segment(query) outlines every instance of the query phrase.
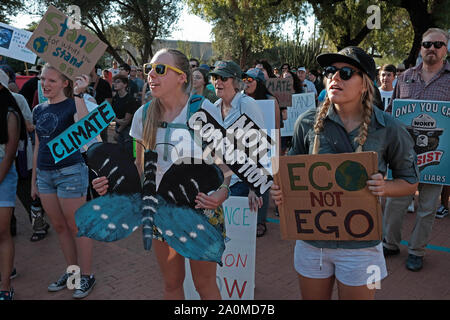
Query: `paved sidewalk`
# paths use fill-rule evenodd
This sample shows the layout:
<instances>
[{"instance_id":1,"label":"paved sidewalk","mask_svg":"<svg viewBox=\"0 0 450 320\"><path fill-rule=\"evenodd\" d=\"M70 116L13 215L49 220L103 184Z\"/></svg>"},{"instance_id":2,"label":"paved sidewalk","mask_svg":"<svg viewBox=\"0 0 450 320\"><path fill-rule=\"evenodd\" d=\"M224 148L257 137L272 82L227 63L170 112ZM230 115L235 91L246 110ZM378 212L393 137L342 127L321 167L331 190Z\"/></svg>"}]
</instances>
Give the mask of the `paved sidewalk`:
<instances>
[{"instance_id":1,"label":"paved sidewalk","mask_svg":"<svg viewBox=\"0 0 450 320\"><path fill-rule=\"evenodd\" d=\"M98 283L92 292L85 300L109 300L113 299L136 300L147 300L162 299L163 288L161 275L154 254L143 250L141 233L138 229L129 238L113 243L95 243L94 250L93 268ZM417 273L408 271L404 266L407 255L407 246L402 246L400 255L388 259L387 263L389 276L381 283L382 288L376 293L376 299L381 300L401 299L406 300L450 300L450 216L443 219L436 219L430 244L433 249L427 249L423 270ZM16 292L15 300L72 300L72 291L66 289L56 293L47 292L47 285L56 280L66 267L58 242L56 234L51 227L49 234L44 240L35 243L28 241L32 233L27 212L18 198L15 215L17 219L17 235L14 239L15 243L15 265L19 276L11 282ZM256 278L255 299L264 300L292 300L301 298L296 273L293 267L293 255L294 241L284 241L280 239L279 224L272 222L267 224L269 230L264 237L257 239L256 258ZM414 223L415 214L407 214L403 232L405 239L409 235ZM275 222L273 202L269 209L268 218ZM337 299L337 291L335 287L333 298Z\"/></svg>"}]
</instances>

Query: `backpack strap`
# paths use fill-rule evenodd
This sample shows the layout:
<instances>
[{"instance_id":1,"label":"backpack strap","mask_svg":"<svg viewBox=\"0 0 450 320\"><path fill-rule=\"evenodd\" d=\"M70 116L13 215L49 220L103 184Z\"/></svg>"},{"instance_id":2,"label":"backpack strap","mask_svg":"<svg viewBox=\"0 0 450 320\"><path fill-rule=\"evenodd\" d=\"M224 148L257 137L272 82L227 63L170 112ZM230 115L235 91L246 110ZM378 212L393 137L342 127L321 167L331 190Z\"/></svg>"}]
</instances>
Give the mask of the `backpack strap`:
<instances>
[{"instance_id":1,"label":"backpack strap","mask_svg":"<svg viewBox=\"0 0 450 320\"><path fill-rule=\"evenodd\" d=\"M158 125L158 127L167 129L165 131L164 143L165 141L163 157L164 161L168 160L168 143L170 135L170 129L184 129L189 130L195 141L195 136L193 132L188 127L187 123L169 123L162 120ZM187 120L196 112L201 108L202 104L205 99L205 97L198 95L192 95L190 98L188 108L187 116ZM143 116L142 121L144 125L148 109L151 102L151 100L144 105L143 110Z\"/></svg>"}]
</instances>

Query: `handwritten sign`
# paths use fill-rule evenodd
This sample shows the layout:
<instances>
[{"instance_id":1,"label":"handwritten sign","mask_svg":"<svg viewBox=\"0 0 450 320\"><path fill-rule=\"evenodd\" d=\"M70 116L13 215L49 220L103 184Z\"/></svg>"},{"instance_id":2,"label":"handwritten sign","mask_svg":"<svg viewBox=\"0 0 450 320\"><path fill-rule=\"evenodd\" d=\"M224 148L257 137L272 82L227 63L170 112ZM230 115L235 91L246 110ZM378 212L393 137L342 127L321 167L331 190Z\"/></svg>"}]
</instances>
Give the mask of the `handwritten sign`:
<instances>
[{"instance_id":1,"label":"handwritten sign","mask_svg":"<svg viewBox=\"0 0 450 320\"><path fill-rule=\"evenodd\" d=\"M269 78L266 82L266 86L269 91L278 99L279 105L281 107L287 107L292 105L292 94L295 92L293 86L293 78Z\"/></svg>"},{"instance_id":2,"label":"handwritten sign","mask_svg":"<svg viewBox=\"0 0 450 320\"><path fill-rule=\"evenodd\" d=\"M282 137L289 136L293 136L295 123L297 119L301 114L310 109L315 107L315 94L312 92L308 93L296 94L292 95L292 106L289 108L287 108L287 118L284 122L284 127L280 129L281 135Z\"/></svg>"},{"instance_id":3,"label":"handwritten sign","mask_svg":"<svg viewBox=\"0 0 450 320\"><path fill-rule=\"evenodd\" d=\"M405 124L415 143L414 148L417 154L418 166L420 173L420 182L424 183L444 185L450 185L450 105L450 101L435 101L417 100L395 99L393 102L393 108L392 113L393 117Z\"/></svg>"},{"instance_id":4,"label":"handwritten sign","mask_svg":"<svg viewBox=\"0 0 450 320\"><path fill-rule=\"evenodd\" d=\"M381 207L377 199L368 189L366 182L370 176L378 171L377 160L377 153L373 152L354 153L286 156L272 159L274 167L279 167L274 179L280 187L283 194L283 205L279 208L280 214L280 223L282 238L289 240L380 240L382 234Z\"/></svg>"},{"instance_id":5,"label":"handwritten sign","mask_svg":"<svg viewBox=\"0 0 450 320\"><path fill-rule=\"evenodd\" d=\"M63 13L53 6L50 6L26 45L26 47L33 51L41 58L55 67L61 72L73 80L78 76L82 74L89 74L108 46L101 41L93 34L82 28L76 29L70 28L68 24L69 18Z\"/></svg>"},{"instance_id":6,"label":"handwritten sign","mask_svg":"<svg viewBox=\"0 0 450 320\"><path fill-rule=\"evenodd\" d=\"M69 156L100 134L101 131L105 129L116 116L111 105L106 100L94 110L77 122L72 125L47 144L56 163Z\"/></svg>"},{"instance_id":7,"label":"handwritten sign","mask_svg":"<svg viewBox=\"0 0 450 320\"><path fill-rule=\"evenodd\" d=\"M29 63L34 64L36 60L36 54L29 50L25 46L32 34L31 32L13 27L6 24L0 22L0 55L9 57Z\"/></svg>"},{"instance_id":8,"label":"handwritten sign","mask_svg":"<svg viewBox=\"0 0 450 320\"><path fill-rule=\"evenodd\" d=\"M254 300L255 274L256 234L257 215L251 212L248 206L248 199L245 197L231 197L223 203L225 224L227 236L226 248L222 256L223 267L217 267L216 280L223 300ZM194 286L188 260L186 260L186 274L184 284L184 290L186 299L193 300L200 298Z\"/></svg>"},{"instance_id":9,"label":"handwritten sign","mask_svg":"<svg viewBox=\"0 0 450 320\"><path fill-rule=\"evenodd\" d=\"M242 114L230 127L226 129L221 126L210 113L205 110L200 110L192 115L187 122L190 129L194 130L194 140L205 142L204 153L211 155L213 159L221 159L242 181L246 181L255 190L256 194L261 195L267 191L273 183L273 178L261 162L260 160L270 152L275 143L267 133L267 130L263 130L256 125L246 114Z\"/></svg>"}]
</instances>

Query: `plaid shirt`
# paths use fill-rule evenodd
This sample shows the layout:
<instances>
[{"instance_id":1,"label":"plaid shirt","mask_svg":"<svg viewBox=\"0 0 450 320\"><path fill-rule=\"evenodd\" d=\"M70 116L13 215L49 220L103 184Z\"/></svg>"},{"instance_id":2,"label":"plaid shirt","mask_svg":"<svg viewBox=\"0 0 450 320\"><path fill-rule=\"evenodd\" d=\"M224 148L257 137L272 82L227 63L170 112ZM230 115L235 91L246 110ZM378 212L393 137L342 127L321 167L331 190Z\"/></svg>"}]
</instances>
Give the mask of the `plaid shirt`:
<instances>
[{"instance_id":1,"label":"plaid shirt","mask_svg":"<svg viewBox=\"0 0 450 320\"><path fill-rule=\"evenodd\" d=\"M398 98L401 99L426 100L445 101L450 101L450 63L446 61L442 69L433 77L429 83L425 83L421 76L422 68L422 63L415 67L408 69L399 77L393 93L391 101L386 111L387 112L391 113L393 100Z\"/></svg>"}]
</instances>

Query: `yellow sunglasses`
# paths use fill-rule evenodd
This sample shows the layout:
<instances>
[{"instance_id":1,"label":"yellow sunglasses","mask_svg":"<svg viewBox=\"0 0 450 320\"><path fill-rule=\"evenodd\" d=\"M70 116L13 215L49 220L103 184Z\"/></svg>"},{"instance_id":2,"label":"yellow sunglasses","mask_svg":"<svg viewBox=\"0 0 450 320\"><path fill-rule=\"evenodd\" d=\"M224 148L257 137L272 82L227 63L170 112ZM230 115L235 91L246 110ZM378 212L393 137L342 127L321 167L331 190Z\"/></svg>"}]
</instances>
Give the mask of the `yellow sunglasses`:
<instances>
[{"instance_id":1,"label":"yellow sunglasses","mask_svg":"<svg viewBox=\"0 0 450 320\"><path fill-rule=\"evenodd\" d=\"M166 74L168 69L170 69L180 74L186 74L183 71L175 67L165 64L150 63L146 63L143 67L144 68L144 72L147 76L151 71L153 68L158 76L163 76ZM187 82L187 79L184 81Z\"/></svg>"}]
</instances>

